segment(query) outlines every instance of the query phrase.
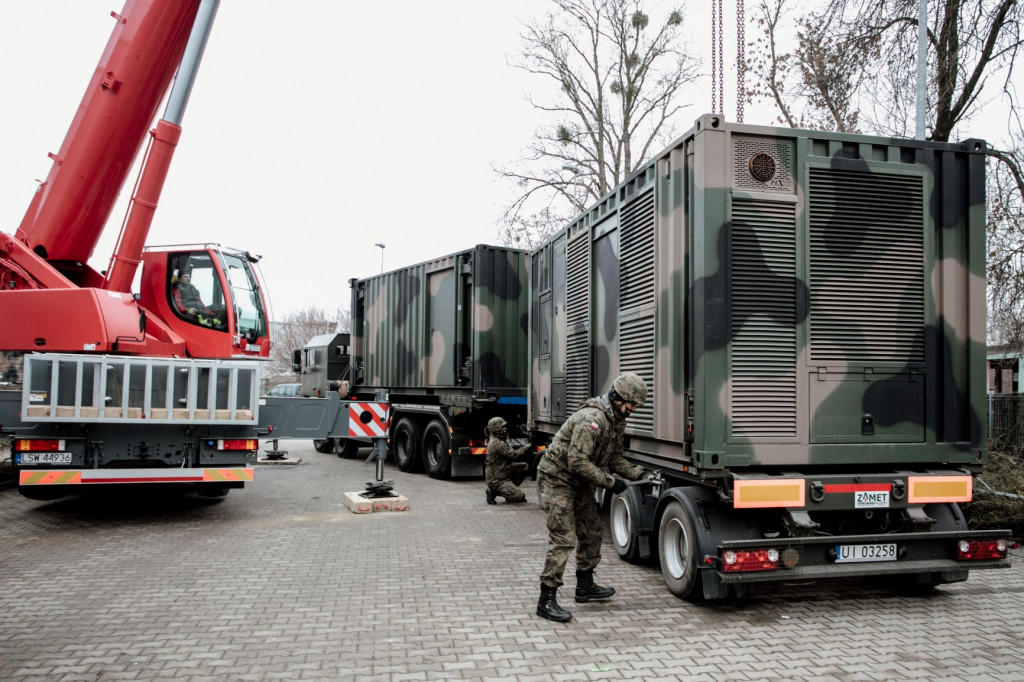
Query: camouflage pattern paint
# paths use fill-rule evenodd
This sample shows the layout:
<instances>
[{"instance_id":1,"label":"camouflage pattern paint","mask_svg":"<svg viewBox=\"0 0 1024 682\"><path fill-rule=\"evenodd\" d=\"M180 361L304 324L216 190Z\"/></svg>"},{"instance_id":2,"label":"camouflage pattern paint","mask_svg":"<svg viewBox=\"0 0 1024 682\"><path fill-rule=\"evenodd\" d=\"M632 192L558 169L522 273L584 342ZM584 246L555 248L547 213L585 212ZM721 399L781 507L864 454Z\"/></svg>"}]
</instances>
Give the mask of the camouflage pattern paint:
<instances>
[{"instance_id":1,"label":"camouflage pattern paint","mask_svg":"<svg viewBox=\"0 0 1024 682\"><path fill-rule=\"evenodd\" d=\"M528 285L525 251L482 245L384 274L352 282L352 354L356 371L353 390L364 393L374 388L405 389L427 392L433 389L462 389L480 397L488 395L524 400L528 374L527 347L527 307Z\"/></svg>"},{"instance_id":2,"label":"camouflage pattern paint","mask_svg":"<svg viewBox=\"0 0 1024 682\"><path fill-rule=\"evenodd\" d=\"M654 463L703 469L813 465L981 464L985 459L985 231L984 142L949 144L734 124L709 114L697 120L694 128L531 254L531 367L529 417L532 428L552 435L583 398L607 391L618 371L636 371L652 387L649 402L630 419L628 450Z\"/></svg>"}]
</instances>

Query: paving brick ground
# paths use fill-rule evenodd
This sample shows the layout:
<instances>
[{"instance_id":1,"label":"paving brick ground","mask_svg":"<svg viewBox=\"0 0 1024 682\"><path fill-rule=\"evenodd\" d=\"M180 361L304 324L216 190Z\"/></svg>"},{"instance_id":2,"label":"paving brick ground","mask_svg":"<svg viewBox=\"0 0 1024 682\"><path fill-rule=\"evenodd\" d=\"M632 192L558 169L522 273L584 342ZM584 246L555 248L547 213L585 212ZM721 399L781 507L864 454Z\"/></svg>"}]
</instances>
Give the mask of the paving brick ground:
<instances>
[{"instance_id":1,"label":"paving brick ground","mask_svg":"<svg viewBox=\"0 0 1024 682\"><path fill-rule=\"evenodd\" d=\"M189 495L123 495L110 499L71 498L51 503L25 501L13 490L0 490L0 680L443 680L770 680L774 679L857 680L1024 680L1024 556L1009 570L975 572L966 583L941 587L928 597L904 597L864 581L776 587L740 604L696 605L675 599L665 590L658 567L623 564L609 545L596 577L619 591L610 603L577 605L564 587L561 602L576 615L571 624L554 624L533 615L547 532L532 488L529 505L485 505L481 481L444 482L387 469L399 492L410 498L412 511L354 515L342 505L343 492L362 489L374 470L361 462L316 453L307 441L287 448L304 461L298 466L258 467L256 484L216 502Z\"/></svg>"}]
</instances>

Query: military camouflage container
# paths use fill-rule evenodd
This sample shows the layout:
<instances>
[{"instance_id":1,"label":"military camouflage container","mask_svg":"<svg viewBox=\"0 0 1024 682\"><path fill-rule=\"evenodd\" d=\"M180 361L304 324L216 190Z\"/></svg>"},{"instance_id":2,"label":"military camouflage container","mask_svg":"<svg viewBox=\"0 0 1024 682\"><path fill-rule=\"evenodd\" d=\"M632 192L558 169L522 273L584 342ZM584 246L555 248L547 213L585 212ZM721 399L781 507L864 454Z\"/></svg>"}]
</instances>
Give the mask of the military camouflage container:
<instances>
[{"instance_id":1,"label":"military camouflage container","mask_svg":"<svg viewBox=\"0 0 1024 682\"><path fill-rule=\"evenodd\" d=\"M388 389L392 405L392 444L400 467L407 471L423 467L433 476L481 474L485 443L483 427L492 416L502 416L512 425L526 424L528 286L525 251L479 245L474 248L373 277L352 281L352 393L370 398L375 389Z\"/></svg>"},{"instance_id":2,"label":"military camouflage container","mask_svg":"<svg viewBox=\"0 0 1024 682\"><path fill-rule=\"evenodd\" d=\"M675 593L685 597L702 581L708 596L724 596L728 587L758 580L826 576L836 567L826 548L839 546L833 537L811 551L815 535L966 529L959 512L928 508L970 499L970 474L985 461L985 143L947 144L732 124L710 115L532 254L530 423L537 432L552 434L585 397L607 392L618 372L641 374L650 388L648 403L629 419L627 450L631 460L661 471L669 479L659 495L623 494L612 511L613 534L622 555L636 557L671 508L672 528L686 527L698 515L719 519L694 555L715 557L715 566L700 566L669 537L661 548L666 580ZM731 541L789 537L796 561L785 576L728 571L723 557ZM928 565L924 556L950 557L948 544L876 563L857 556L845 571L910 573L923 584L963 578L967 572L954 560ZM905 545L863 537L848 544L893 553Z\"/></svg>"}]
</instances>

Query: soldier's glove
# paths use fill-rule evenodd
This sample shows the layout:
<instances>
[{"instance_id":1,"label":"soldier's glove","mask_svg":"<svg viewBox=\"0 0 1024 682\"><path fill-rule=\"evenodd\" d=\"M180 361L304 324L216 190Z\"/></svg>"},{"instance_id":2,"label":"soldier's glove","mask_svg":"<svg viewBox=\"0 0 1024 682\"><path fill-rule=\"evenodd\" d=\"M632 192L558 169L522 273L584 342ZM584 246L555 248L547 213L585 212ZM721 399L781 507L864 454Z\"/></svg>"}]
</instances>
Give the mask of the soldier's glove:
<instances>
[{"instance_id":1,"label":"soldier's glove","mask_svg":"<svg viewBox=\"0 0 1024 682\"><path fill-rule=\"evenodd\" d=\"M612 494L620 494L628 487L625 481L617 477L613 477L614 481L613 485L611 488Z\"/></svg>"}]
</instances>

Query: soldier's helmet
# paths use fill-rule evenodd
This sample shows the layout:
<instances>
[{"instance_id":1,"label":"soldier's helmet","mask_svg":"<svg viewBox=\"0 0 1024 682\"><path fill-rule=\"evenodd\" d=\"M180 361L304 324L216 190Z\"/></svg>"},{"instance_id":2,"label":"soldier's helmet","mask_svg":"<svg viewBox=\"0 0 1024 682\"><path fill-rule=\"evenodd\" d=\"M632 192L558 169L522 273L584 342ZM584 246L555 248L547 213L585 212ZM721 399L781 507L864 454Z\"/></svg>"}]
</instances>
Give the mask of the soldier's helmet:
<instances>
[{"instance_id":1,"label":"soldier's helmet","mask_svg":"<svg viewBox=\"0 0 1024 682\"><path fill-rule=\"evenodd\" d=\"M507 425L507 421L500 417L493 417L488 421L487 425L487 429L490 434L495 434Z\"/></svg>"},{"instance_id":2,"label":"soldier's helmet","mask_svg":"<svg viewBox=\"0 0 1024 682\"><path fill-rule=\"evenodd\" d=\"M623 400L629 402L633 402L639 407L645 404L648 390L645 382L638 374L631 372L625 372L615 379L612 386L612 390Z\"/></svg>"}]
</instances>

